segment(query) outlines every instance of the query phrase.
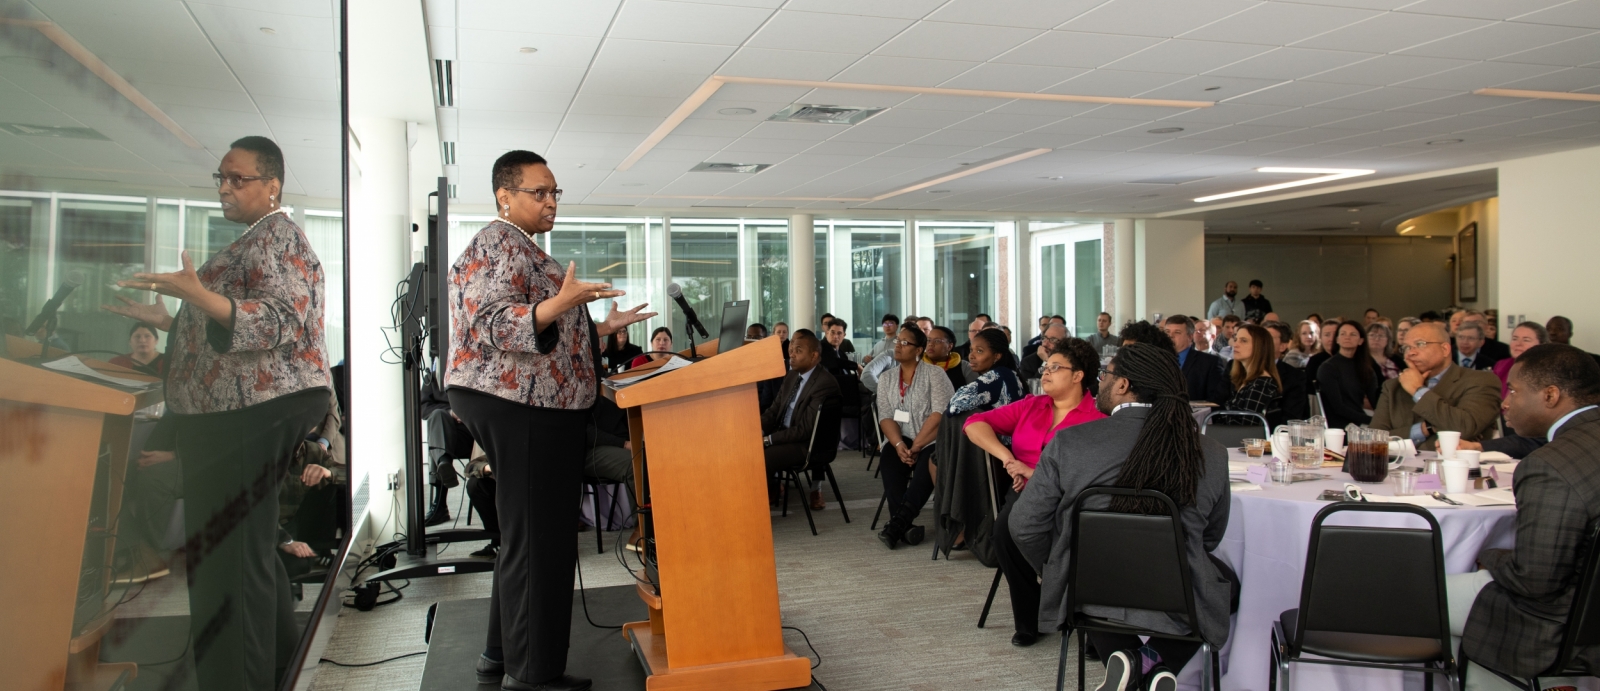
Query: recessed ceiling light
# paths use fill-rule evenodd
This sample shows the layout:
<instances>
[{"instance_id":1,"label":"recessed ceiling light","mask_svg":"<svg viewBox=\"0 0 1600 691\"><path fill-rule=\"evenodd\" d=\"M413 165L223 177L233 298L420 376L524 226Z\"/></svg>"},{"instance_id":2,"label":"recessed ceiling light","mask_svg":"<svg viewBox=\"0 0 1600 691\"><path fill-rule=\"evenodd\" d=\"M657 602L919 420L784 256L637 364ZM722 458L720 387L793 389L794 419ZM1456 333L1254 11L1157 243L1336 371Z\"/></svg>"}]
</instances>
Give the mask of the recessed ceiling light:
<instances>
[{"instance_id":1,"label":"recessed ceiling light","mask_svg":"<svg viewBox=\"0 0 1600 691\"><path fill-rule=\"evenodd\" d=\"M1354 221L1350 222L1352 226L1353 225L1360 225L1361 223L1361 221L1357 220L1359 221Z\"/></svg>"},{"instance_id":2,"label":"recessed ceiling light","mask_svg":"<svg viewBox=\"0 0 1600 691\"><path fill-rule=\"evenodd\" d=\"M741 107L731 107L729 108L720 109L718 112L724 115L737 116L754 114L756 112L754 109Z\"/></svg>"},{"instance_id":3,"label":"recessed ceiling light","mask_svg":"<svg viewBox=\"0 0 1600 691\"><path fill-rule=\"evenodd\" d=\"M1354 212L1358 212L1361 210L1358 208L1350 208L1346 211L1354 213Z\"/></svg>"},{"instance_id":4,"label":"recessed ceiling light","mask_svg":"<svg viewBox=\"0 0 1600 691\"><path fill-rule=\"evenodd\" d=\"M276 30L270 27L260 27L260 32L267 35L274 35L277 33Z\"/></svg>"},{"instance_id":5,"label":"recessed ceiling light","mask_svg":"<svg viewBox=\"0 0 1600 691\"><path fill-rule=\"evenodd\" d=\"M1412 225L1401 228L1399 232L1403 234L1412 230L1415 228L1415 225Z\"/></svg>"},{"instance_id":6,"label":"recessed ceiling light","mask_svg":"<svg viewBox=\"0 0 1600 691\"><path fill-rule=\"evenodd\" d=\"M1440 140L1435 140L1426 142L1426 145L1448 145L1462 143L1464 139L1442 139Z\"/></svg>"},{"instance_id":7,"label":"recessed ceiling light","mask_svg":"<svg viewBox=\"0 0 1600 691\"><path fill-rule=\"evenodd\" d=\"M947 189L932 189L927 192L933 194L939 194L948 193L951 191Z\"/></svg>"},{"instance_id":8,"label":"recessed ceiling light","mask_svg":"<svg viewBox=\"0 0 1600 691\"><path fill-rule=\"evenodd\" d=\"M527 46L523 46L518 49L520 53L526 54L530 54L537 53L538 51L537 47Z\"/></svg>"},{"instance_id":9,"label":"recessed ceiling light","mask_svg":"<svg viewBox=\"0 0 1600 691\"><path fill-rule=\"evenodd\" d=\"M1255 171L1266 173L1283 173L1316 174L1316 177L1219 194L1196 198L1194 202L1204 202L1284 189L1330 181L1346 179L1375 173L1375 170L1363 169L1313 168L1283 167L1261 167Z\"/></svg>"},{"instance_id":10,"label":"recessed ceiling light","mask_svg":"<svg viewBox=\"0 0 1600 691\"><path fill-rule=\"evenodd\" d=\"M1042 176L1038 179L1053 180L1060 180L1064 179L1064 176ZM961 165L966 165L965 163Z\"/></svg>"},{"instance_id":11,"label":"recessed ceiling light","mask_svg":"<svg viewBox=\"0 0 1600 691\"><path fill-rule=\"evenodd\" d=\"M1217 86L1210 86L1212 87L1207 87L1203 90L1206 91L1213 91L1221 89L1223 87Z\"/></svg>"},{"instance_id":12,"label":"recessed ceiling light","mask_svg":"<svg viewBox=\"0 0 1600 691\"><path fill-rule=\"evenodd\" d=\"M1164 128L1159 128L1148 130L1147 133L1156 134L1164 134L1175 133L1184 131L1184 128L1180 127L1162 127Z\"/></svg>"}]
</instances>

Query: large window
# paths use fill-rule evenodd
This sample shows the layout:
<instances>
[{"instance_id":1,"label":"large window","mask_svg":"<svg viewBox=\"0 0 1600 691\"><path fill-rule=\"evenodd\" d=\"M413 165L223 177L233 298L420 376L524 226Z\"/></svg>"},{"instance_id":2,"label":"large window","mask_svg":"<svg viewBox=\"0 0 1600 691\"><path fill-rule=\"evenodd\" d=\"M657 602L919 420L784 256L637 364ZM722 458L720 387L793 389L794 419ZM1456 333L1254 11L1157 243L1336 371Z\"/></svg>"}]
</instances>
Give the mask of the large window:
<instances>
[{"instance_id":1,"label":"large window","mask_svg":"<svg viewBox=\"0 0 1600 691\"><path fill-rule=\"evenodd\" d=\"M965 326L979 313L996 314L997 272L996 231L993 223L952 223L918 223L918 230L923 262L919 268L920 287L924 289L923 310L931 303L934 322L949 327L958 334L957 341L964 341Z\"/></svg>"},{"instance_id":2,"label":"large window","mask_svg":"<svg viewBox=\"0 0 1600 691\"><path fill-rule=\"evenodd\" d=\"M1097 315L1103 310L1103 224L1032 223L1031 228L1033 246L1034 301L1037 313L1029 316L1028 320L1036 320L1038 316L1063 315L1073 336L1081 336L1095 332Z\"/></svg>"},{"instance_id":3,"label":"large window","mask_svg":"<svg viewBox=\"0 0 1600 691\"><path fill-rule=\"evenodd\" d=\"M775 322L788 320L789 311L789 263L787 226L780 221L778 226L756 226L755 233L747 235L754 238L754 280L750 321L764 324L770 331Z\"/></svg>"},{"instance_id":4,"label":"large window","mask_svg":"<svg viewBox=\"0 0 1600 691\"><path fill-rule=\"evenodd\" d=\"M650 280L651 274L647 253L646 231L650 220L641 218L595 219L558 220L554 230L541 242L553 258L564 268L569 261L577 262L577 274L582 280L611 283L613 288L625 291L626 295L616 301L619 307L629 308L642 302L649 302L653 311L661 311L662 303L652 299L656 291ZM628 340L643 347L647 345L649 324L638 324L629 329ZM595 301L589 307L591 316L598 321L603 320L610 307L609 301ZM452 233L452 253L461 251L455 244L456 233Z\"/></svg>"},{"instance_id":5,"label":"large window","mask_svg":"<svg viewBox=\"0 0 1600 691\"><path fill-rule=\"evenodd\" d=\"M863 339L867 344L878 338L880 320L887 313L903 314L905 304L903 223L868 224L864 222L848 223L841 222L834 225L834 233L849 233L851 290L848 312L844 315L850 325L850 339Z\"/></svg>"},{"instance_id":6,"label":"large window","mask_svg":"<svg viewBox=\"0 0 1600 691\"><path fill-rule=\"evenodd\" d=\"M703 337L697 335L695 340L702 343L718 338L724 304L740 298L739 283L739 244L740 224L739 220L685 220L673 219L670 224L671 260L671 281L679 284L685 298L696 313L708 333ZM669 307L672 311L671 327L677 344L687 348L688 336L683 314L674 306Z\"/></svg>"}]
</instances>

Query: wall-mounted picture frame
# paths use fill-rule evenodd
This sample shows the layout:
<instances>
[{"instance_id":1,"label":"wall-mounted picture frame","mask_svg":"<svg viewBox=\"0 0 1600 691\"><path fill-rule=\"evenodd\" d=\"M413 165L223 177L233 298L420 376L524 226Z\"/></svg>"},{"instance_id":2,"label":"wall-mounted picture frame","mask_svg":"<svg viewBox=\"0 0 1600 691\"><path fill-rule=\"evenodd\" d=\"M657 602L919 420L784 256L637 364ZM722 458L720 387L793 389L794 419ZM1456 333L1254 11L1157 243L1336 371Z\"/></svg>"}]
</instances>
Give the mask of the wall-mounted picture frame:
<instances>
[{"instance_id":1,"label":"wall-mounted picture frame","mask_svg":"<svg viewBox=\"0 0 1600 691\"><path fill-rule=\"evenodd\" d=\"M1478 298L1478 223L1470 223L1457 234L1457 267L1458 301L1463 302L1475 302Z\"/></svg>"}]
</instances>

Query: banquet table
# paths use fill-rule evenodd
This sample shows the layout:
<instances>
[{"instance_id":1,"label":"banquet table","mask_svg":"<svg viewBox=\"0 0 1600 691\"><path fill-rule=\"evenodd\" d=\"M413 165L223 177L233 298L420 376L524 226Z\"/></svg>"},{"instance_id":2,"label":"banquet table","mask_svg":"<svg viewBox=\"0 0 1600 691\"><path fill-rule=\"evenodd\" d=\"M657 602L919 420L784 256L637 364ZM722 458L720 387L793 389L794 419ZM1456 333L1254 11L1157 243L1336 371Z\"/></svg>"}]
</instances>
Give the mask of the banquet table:
<instances>
[{"instance_id":1,"label":"banquet table","mask_svg":"<svg viewBox=\"0 0 1600 691\"><path fill-rule=\"evenodd\" d=\"M1241 576L1241 603L1231 625L1229 640L1222 650L1222 689L1264 691L1268 688L1271 625L1284 611L1298 607L1311 526L1316 514L1330 503L1316 498L1326 489L1342 490L1351 477L1336 467L1295 472L1320 474L1326 479L1296 482L1286 486L1269 482L1259 489L1232 492L1228 529L1215 553ZM1447 575L1473 571L1477 556L1482 549L1511 547L1515 529L1515 508L1511 506L1469 507L1429 509L1441 526ZM1423 674L1314 664L1296 664L1291 669L1293 687L1301 689L1423 689ZM1362 525L1425 528L1422 521L1410 515L1349 513L1330 519L1332 525ZM1396 486L1392 477L1383 484L1359 484L1365 495L1393 496ZM1195 688L1198 681L1198 666L1190 665L1185 669L1183 687ZM1239 449L1230 449L1230 462L1254 462ZM1503 487L1510 488L1509 466L1499 466ZM1417 467L1433 453L1425 452L1404 464Z\"/></svg>"}]
</instances>

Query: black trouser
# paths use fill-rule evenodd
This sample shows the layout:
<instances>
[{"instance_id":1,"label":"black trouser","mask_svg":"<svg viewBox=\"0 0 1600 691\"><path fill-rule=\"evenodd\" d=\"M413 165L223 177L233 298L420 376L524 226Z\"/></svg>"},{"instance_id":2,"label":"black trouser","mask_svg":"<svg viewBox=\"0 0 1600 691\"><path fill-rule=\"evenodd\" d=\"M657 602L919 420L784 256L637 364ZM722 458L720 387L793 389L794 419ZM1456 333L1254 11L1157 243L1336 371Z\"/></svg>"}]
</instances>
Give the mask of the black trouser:
<instances>
[{"instance_id":1,"label":"black trouser","mask_svg":"<svg viewBox=\"0 0 1600 691\"><path fill-rule=\"evenodd\" d=\"M333 482L331 478L324 480L313 487L307 488L294 515L293 537L299 541L305 542L321 554L338 545L344 506L350 491L346 484Z\"/></svg>"},{"instance_id":2,"label":"black trouser","mask_svg":"<svg viewBox=\"0 0 1600 691\"><path fill-rule=\"evenodd\" d=\"M908 521L914 521L933 492L933 482L929 469L930 460L935 446L928 446L914 456L915 466L909 466L902 462L894 445L886 441L882 451L881 476L891 516L898 515L904 505Z\"/></svg>"},{"instance_id":3,"label":"black trouser","mask_svg":"<svg viewBox=\"0 0 1600 691\"><path fill-rule=\"evenodd\" d=\"M565 674L571 624L581 480L586 454L584 432L590 411L535 408L467 389L453 388L447 391L452 407L493 462L501 544L492 589L487 647L503 649L506 674L519 681L536 685Z\"/></svg>"},{"instance_id":4,"label":"black trouser","mask_svg":"<svg viewBox=\"0 0 1600 691\"><path fill-rule=\"evenodd\" d=\"M483 529L492 532L498 533L500 529L499 517L496 505L496 480L490 476L481 478L468 478L466 485L466 491L472 506L478 513L482 521ZM499 538L491 540L491 544L499 545Z\"/></svg>"},{"instance_id":5,"label":"black trouser","mask_svg":"<svg viewBox=\"0 0 1600 691\"><path fill-rule=\"evenodd\" d=\"M427 448L431 471L430 485L447 489L457 486L459 481L451 460L469 458L475 440L466 426L451 416L451 410L437 409L428 414L426 421Z\"/></svg>"},{"instance_id":6,"label":"black trouser","mask_svg":"<svg viewBox=\"0 0 1600 691\"><path fill-rule=\"evenodd\" d=\"M1038 614L1041 596L1041 587L1038 581L1038 574L1024 557L1015 543L1008 528L1008 519L1020 494L1008 487L1004 503L993 526L992 532L996 547L996 555L1007 582L1016 632L1038 634Z\"/></svg>"},{"instance_id":7,"label":"black trouser","mask_svg":"<svg viewBox=\"0 0 1600 691\"><path fill-rule=\"evenodd\" d=\"M119 524L121 528L117 544L120 551L145 547L155 551L162 551L177 501L183 497L183 473L181 460L175 459L145 467L130 464L124 491L123 516Z\"/></svg>"},{"instance_id":8,"label":"black trouser","mask_svg":"<svg viewBox=\"0 0 1600 691\"><path fill-rule=\"evenodd\" d=\"M1164 666L1174 674L1179 674L1188 662L1200 648L1200 643L1191 641L1154 637L1150 637L1148 643L1142 642L1138 636L1127 634L1118 634L1095 631L1085 631L1089 643L1097 653L1100 660L1105 661L1114 653L1120 650L1138 649L1142 646L1148 646L1161 657L1160 666ZM1133 664L1140 664L1140 660L1134 659Z\"/></svg>"},{"instance_id":9,"label":"black trouser","mask_svg":"<svg viewBox=\"0 0 1600 691\"><path fill-rule=\"evenodd\" d=\"M182 463L185 504L186 549L190 627L198 687L202 690L270 690L278 687L298 640L287 573L278 556L279 488L300 442L324 418L329 400L327 389L319 388L294 393L239 410L176 417L176 452Z\"/></svg>"}]
</instances>

